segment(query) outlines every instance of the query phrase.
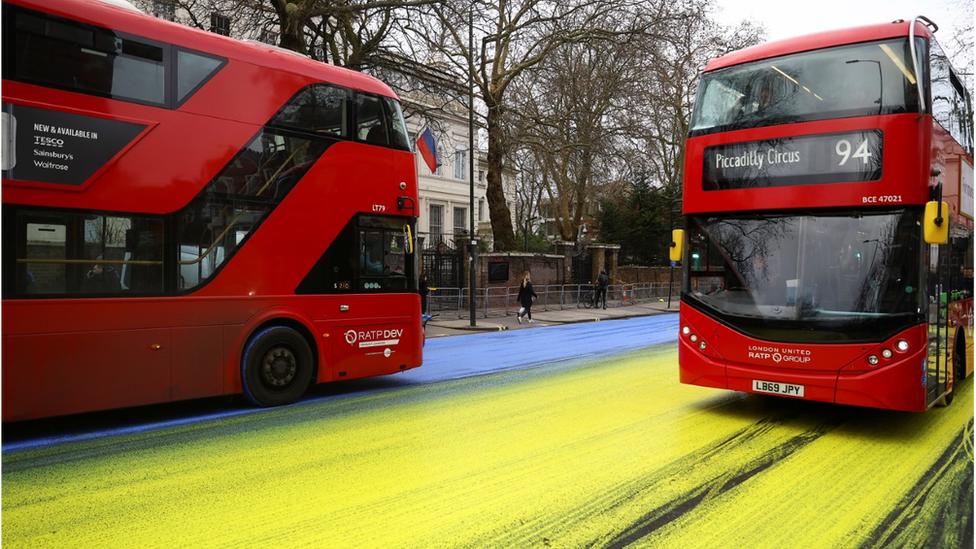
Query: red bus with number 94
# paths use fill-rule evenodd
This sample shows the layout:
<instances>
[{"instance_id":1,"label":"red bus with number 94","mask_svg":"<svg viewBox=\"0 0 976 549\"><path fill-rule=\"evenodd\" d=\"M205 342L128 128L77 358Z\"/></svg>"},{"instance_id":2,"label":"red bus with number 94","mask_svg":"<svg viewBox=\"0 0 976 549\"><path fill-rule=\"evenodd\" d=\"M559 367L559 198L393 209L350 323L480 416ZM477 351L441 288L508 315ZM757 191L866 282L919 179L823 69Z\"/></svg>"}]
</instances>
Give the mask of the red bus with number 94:
<instances>
[{"instance_id":1,"label":"red bus with number 94","mask_svg":"<svg viewBox=\"0 0 976 549\"><path fill-rule=\"evenodd\" d=\"M861 406L920 412L952 399L955 385L973 372L973 111L971 98L935 38L936 25L922 16L912 20L822 33L755 46L710 61L700 80L686 148L683 197L684 228L674 231L671 259L683 261L679 345L680 381L687 384Z\"/></svg>"}]
</instances>

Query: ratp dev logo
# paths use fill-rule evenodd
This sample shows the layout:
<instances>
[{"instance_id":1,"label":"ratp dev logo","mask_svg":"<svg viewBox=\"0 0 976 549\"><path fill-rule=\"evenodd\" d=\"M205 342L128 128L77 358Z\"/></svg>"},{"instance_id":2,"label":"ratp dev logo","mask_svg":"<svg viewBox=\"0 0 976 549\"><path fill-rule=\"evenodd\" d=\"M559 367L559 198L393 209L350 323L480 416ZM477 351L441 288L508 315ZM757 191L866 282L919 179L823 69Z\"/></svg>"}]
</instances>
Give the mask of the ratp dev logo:
<instances>
[{"instance_id":1,"label":"ratp dev logo","mask_svg":"<svg viewBox=\"0 0 976 549\"><path fill-rule=\"evenodd\" d=\"M390 329L360 330L350 329L345 332L344 337L346 342L350 345L356 345L360 348L398 345L403 333L403 329Z\"/></svg>"}]
</instances>

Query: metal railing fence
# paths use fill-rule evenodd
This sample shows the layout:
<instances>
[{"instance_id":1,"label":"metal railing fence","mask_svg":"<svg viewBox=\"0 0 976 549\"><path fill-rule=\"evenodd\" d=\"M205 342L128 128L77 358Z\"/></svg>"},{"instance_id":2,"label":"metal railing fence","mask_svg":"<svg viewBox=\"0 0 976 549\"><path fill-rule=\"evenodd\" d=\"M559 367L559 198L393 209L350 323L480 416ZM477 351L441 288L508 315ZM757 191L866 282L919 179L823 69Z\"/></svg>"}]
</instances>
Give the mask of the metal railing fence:
<instances>
[{"instance_id":1,"label":"metal railing fence","mask_svg":"<svg viewBox=\"0 0 976 549\"><path fill-rule=\"evenodd\" d=\"M670 290L671 299L676 300L680 294L680 283L676 281L671 283L612 284L608 287L607 298L607 307L621 307L668 299ZM534 288L537 297L532 309L544 311L583 307L589 296L595 294L595 286L591 284L563 284L557 285L538 286ZM478 288L475 297L475 315L482 318L501 317L516 314L520 306L517 300L519 286ZM466 288L451 288L437 287L428 292L427 314L456 314L458 319L470 316L470 291Z\"/></svg>"}]
</instances>

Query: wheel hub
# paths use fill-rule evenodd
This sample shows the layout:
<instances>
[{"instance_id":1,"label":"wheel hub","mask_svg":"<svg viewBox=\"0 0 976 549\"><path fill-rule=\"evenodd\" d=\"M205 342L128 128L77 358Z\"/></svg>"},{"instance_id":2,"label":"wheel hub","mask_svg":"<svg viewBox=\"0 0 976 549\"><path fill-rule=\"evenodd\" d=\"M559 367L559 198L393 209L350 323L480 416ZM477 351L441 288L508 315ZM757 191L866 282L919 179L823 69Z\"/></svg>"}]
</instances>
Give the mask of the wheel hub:
<instances>
[{"instance_id":1,"label":"wheel hub","mask_svg":"<svg viewBox=\"0 0 976 549\"><path fill-rule=\"evenodd\" d=\"M262 363L262 378L267 385L272 387L279 388L286 386L293 381L297 373L297 361L290 349L278 347L270 350L266 355Z\"/></svg>"}]
</instances>

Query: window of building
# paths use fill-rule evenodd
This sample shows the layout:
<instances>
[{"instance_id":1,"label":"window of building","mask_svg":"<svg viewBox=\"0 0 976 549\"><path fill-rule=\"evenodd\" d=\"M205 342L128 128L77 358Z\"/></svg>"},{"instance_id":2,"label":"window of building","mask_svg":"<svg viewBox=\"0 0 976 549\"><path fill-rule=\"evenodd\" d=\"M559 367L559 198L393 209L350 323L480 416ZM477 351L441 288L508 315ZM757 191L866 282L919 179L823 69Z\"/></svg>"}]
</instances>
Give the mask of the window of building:
<instances>
[{"instance_id":1,"label":"window of building","mask_svg":"<svg viewBox=\"0 0 976 549\"><path fill-rule=\"evenodd\" d=\"M444 171L443 164L439 163L445 158L445 152L439 140L436 145L437 152L436 153L436 157L439 162L433 175L440 176L444 176Z\"/></svg>"},{"instance_id":2,"label":"window of building","mask_svg":"<svg viewBox=\"0 0 976 549\"><path fill-rule=\"evenodd\" d=\"M215 12L211 12L211 25L210 30L211 32L225 36L230 36L230 18Z\"/></svg>"},{"instance_id":3,"label":"window of building","mask_svg":"<svg viewBox=\"0 0 976 549\"><path fill-rule=\"evenodd\" d=\"M273 46L277 46L279 33L267 30L262 30L259 40L263 43L268 44Z\"/></svg>"},{"instance_id":4,"label":"window of building","mask_svg":"<svg viewBox=\"0 0 976 549\"><path fill-rule=\"evenodd\" d=\"M467 180L466 151L464 150L455 150L454 165L455 171L454 175L455 179L463 180Z\"/></svg>"},{"instance_id":5,"label":"window of building","mask_svg":"<svg viewBox=\"0 0 976 549\"><path fill-rule=\"evenodd\" d=\"M454 230L454 234L465 234L469 231L467 229L468 223L467 208L459 207L454 207L453 212Z\"/></svg>"},{"instance_id":6,"label":"window of building","mask_svg":"<svg viewBox=\"0 0 976 549\"><path fill-rule=\"evenodd\" d=\"M443 237L444 225L443 220L444 210L444 206L433 204L429 206L429 229L431 241L433 243L438 243L443 241Z\"/></svg>"},{"instance_id":7,"label":"window of building","mask_svg":"<svg viewBox=\"0 0 976 549\"><path fill-rule=\"evenodd\" d=\"M154 0L153 5L153 16L170 21L175 21L175 14L176 4L171 0Z\"/></svg>"}]
</instances>

